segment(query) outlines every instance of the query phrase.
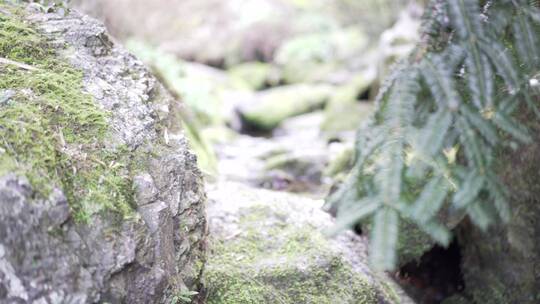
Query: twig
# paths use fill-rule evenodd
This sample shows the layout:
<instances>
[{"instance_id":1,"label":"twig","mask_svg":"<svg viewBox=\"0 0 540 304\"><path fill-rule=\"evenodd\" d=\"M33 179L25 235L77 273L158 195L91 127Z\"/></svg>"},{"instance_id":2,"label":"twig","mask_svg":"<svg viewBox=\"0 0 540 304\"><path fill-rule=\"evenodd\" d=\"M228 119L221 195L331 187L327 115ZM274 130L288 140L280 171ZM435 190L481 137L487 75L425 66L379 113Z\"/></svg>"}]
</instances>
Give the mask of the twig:
<instances>
[{"instance_id":1,"label":"twig","mask_svg":"<svg viewBox=\"0 0 540 304\"><path fill-rule=\"evenodd\" d=\"M17 62L12 60L0 57L0 64L9 65L13 65L23 69L31 71L35 71L38 70L38 69L32 66L22 63Z\"/></svg>"}]
</instances>

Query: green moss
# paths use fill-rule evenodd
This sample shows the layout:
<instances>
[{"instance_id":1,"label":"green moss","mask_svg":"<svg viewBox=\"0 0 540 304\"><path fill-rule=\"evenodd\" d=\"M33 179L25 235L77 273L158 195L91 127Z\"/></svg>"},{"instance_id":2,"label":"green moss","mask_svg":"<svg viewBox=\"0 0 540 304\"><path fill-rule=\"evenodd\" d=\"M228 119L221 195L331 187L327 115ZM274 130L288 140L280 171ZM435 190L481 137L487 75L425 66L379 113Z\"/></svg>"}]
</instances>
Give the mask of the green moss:
<instances>
[{"instance_id":1,"label":"green moss","mask_svg":"<svg viewBox=\"0 0 540 304\"><path fill-rule=\"evenodd\" d=\"M239 227L243 234L227 241L212 240L213 252L209 258L205 273L208 290L208 304L237 303L336 303L336 299L340 299L343 303L377 303L377 290L361 275L355 272L336 254L329 249L324 236L315 230L303 227L295 227L280 220L288 216L266 206L258 206L241 210L243 215L240 219Z\"/></svg>"},{"instance_id":2,"label":"green moss","mask_svg":"<svg viewBox=\"0 0 540 304\"><path fill-rule=\"evenodd\" d=\"M403 219L400 224L400 231L404 231L398 236L398 245L397 249L399 261L401 265L411 261L419 260L423 254L430 250L434 246L435 242L430 238L430 236L423 232L416 226L412 223Z\"/></svg>"},{"instance_id":3,"label":"green moss","mask_svg":"<svg viewBox=\"0 0 540 304\"><path fill-rule=\"evenodd\" d=\"M63 190L77 219L86 220L91 215L101 210L113 210L125 215L131 211L132 191L126 162L129 158L129 153L123 148L107 149L102 144L107 135L109 114L98 107L89 95L82 93L82 73L57 57L54 49L47 44L46 39L30 27L23 19L20 12L7 8L11 14L0 16L0 57L34 66L37 70L26 70L14 65L0 65L0 92L10 90L14 95L0 106L0 175L10 172L14 172L26 176L40 196L46 197L52 188L59 187Z\"/></svg>"},{"instance_id":4,"label":"green moss","mask_svg":"<svg viewBox=\"0 0 540 304\"><path fill-rule=\"evenodd\" d=\"M390 300L390 303L399 303L401 302L401 298L396 291L394 287L394 286L387 281L389 279L381 279L380 282L381 289L384 296ZM394 285L397 283L393 283Z\"/></svg>"},{"instance_id":5,"label":"green moss","mask_svg":"<svg viewBox=\"0 0 540 304\"><path fill-rule=\"evenodd\" d=\"M402 266L407 263L415 261L419 261L423 254L429 251L435 245L435 241L432 240L429 235L426 234L410 221L402 219L399 224L399 231L404 232L399 234L397 248L396 248L398 259L398 265ZM366 219L362 221L362 230L367 234L371 233L373 224L371 219Z\"/></svg>"},{"instance_id":6,"label":"green moss","mask_svg":"<svg viewBox=\"0 0 540 304\"><path fill-rule=\"evenodd\" d=\"M332 159L330 161L324 171L324 175L334 178L340 178L340 175L345 175L351 170L354 159L354 152L353 147L347 147L341 151Z\"/></svg>"},{"instance_id":7,"label":"green moss","mask_svg":"<svg viewBox=\"0 0 540 304\"><path fill-rule=\"evenodd\" d=\"M292 85L266 90L254 104L246 108L242 113L244 121L259 130L265 131L269 131L275 128L284 120L290 117L310 112L316 109L322 108L331 95L334 87L326 85L300 84L302 85Z\"/></svg>"},{"instance_id":8,"label":"green moss","mask_svg":"<svg viewBox=\"0 0 540 304\"><path fill-rule=\"evenodd\" d=\"M279 82L279 76L277 72L270 64L258 62L250 62L233 66L229 71L229 75L231 75L233 79L237 79L241 81L246 83L251 89L258 90L262 89L266 86L276 86Z\"/></svg>"}]
</instances>

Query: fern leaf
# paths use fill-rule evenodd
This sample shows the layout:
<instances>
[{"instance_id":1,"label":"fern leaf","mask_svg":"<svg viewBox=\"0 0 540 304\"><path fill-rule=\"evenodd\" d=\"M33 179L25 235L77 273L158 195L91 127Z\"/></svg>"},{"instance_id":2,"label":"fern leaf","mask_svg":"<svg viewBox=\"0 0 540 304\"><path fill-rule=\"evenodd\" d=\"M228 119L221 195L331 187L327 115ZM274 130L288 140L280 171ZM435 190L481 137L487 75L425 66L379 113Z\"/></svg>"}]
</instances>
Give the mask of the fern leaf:
<instances>
[{"instance_id":1,"label":"fern leaf","mask_svg":"<svg viewBox=\"0 0 540 304\"><path fill-rule=\"evenodd\" d=\"M457 193L454 196L453 200L453 204L456 208L461 209L466 207L474 201L483 187L486 179L475 171L470 171L461 184L461 186Z\"/></svg>"},{"instance_id":2,"label":"fern leaf","mask_svg":"<svg viewBox=\"0 0 540 304\"><path fill-rule=\"evenodd\" d=\"M510 220L511 216L511 212L510 207L507 201L507 195L504 190L505 190L504 186L500 184L497 180L496 176L489 174L487 180L487 184L486 182L488 192L494 203L494 205L500 218L507 224Z\"/></svg>"},{"instance_id":3,"label":"fern leaf","mask_svg":"<svg viewBox=\"0 0 540 304\"><path fill-rule=\"evenodd\" d=\"M451 18L453 24L461 40L476 39L475 36L478 34L482 35L482 27L480 17L479 4L477 0L455 0L451 1L448 1L449 11Z\"/></svg>"},{"instance_id":4,"label":"fern leaf","mask_svg":"<svg viewBox=\"0 0 540 304\"><path fill-rule=\"evenodd\" d=\"M356 162L355 162L358 167L357 169L361 171L365 163L369 157L374 155L384 142L385 136L383 128L375 127L370 127L369 137L365 135L364 136L364 132L358 132L357 139L355 145L356 151Z\"/></svg>"},{"instance_id":5,"label":"fern leaf","mask_svg":"<svg viewBox=\"0 0 540 304\"><path fill-rule=\"evenodd\" d=\"M503 35L508 26L512 20L514 11L513 7L509 1L492 1L491 10L488 21L489 21L489 29L492 33L494 37L499 37Z\"/></svg>"},{"instance_id":6,"label":"fern leaf","mask_svg":"<svg viewBox=\"0 0 540 304\"><path fill-rule=\"evenodd\" d=\"M389 270L394 268L396 263L396 251L398 236L398 231L399 219L397 211L386 207L377 211L375 214L371 238L370 259L371 263L376 270Z\"/></svg>"},{"instance_id":7,"label":"fern leaf","mask_svg":"<svg viewBox=\"0 0 540 304\"><path fill-rule=\"evenodd\" d=\"M488 62L484 55L480 53L476 43L468 47L469 51L469 56L465 59L467 70L467 80L468 88L470 91L473 104L479 109L481 109L488 105L488 99L486 91L489 86L487 83L490 82L491 78L486 78L491 71L486 63Z\"/></svg>"},{"instance_id":8,"label":"fern leaf","mask_svg":"<svg viewBox=\"0 0 540 304\"><path fill-rule=\"evenodd\" d=\"M347 209L344 215L339 217L335 225L330 228L327 232L328 235L333 236L344 230L348 229L364 218L374 213L380 208L381 204L379 198L371 198L369 197L362 200L356 202L356 204L350 208Z\"/></svg>"},{"instance_id":9,"label":"fern leaf","mask_svg":"<svg viewBox=\"0 0 540 304\"><path fill-rule=\"evenodd\" d=\"M376 176L376 180L380 187L384 203L389 204L396 203L400 198L402 182L402 175L404 164L403 154L405 137L408 131L411 127L416 99L416 97L420 88L417 81L418 75L416 69L410 69L403 72L401 77L397 79L395 85L390 94L389 106L386 112L385 119L386 128L388 135L386 145L382 148L381 156L378 162L380 163L380 169Z\"/></svg>"},{"instance_id":10,"label":"fern leaf","mask_svg":"<svg viewBox=\"0 0 540 304\"><path fill-rule=\"evenodd\" d=\"M424 223L430 220L438 213L442 206L446 197L448 192L448 188L446 185L446 181L441 177L437 177L431 179L424 188L421 193L419 197L416 201L412 207L412 212L411 214L414 219L421 223Z\"/></svg>"},{"instance_id":11,"label":"fern leaf","mask_svg":"<svg viewBox=\"0 0 540 304\"><path fill-rule=\"evenodd\" d=\"M483 42L480 43L483 52L488 56L495 67L498 73L505 81L508 90L511 95L514 95L520 87L520 81L518 77L518 73L515 68L516 66L509 54L509 50L506 48L495 39L491 39L489 43Z\"/></svg>"},{"instance_id":12,"label":"fern leaf","mask_svg":"<svg viewBox=\"0 0 540 304\"><path fill-rule=\"evenodd\" d=\"M427 156L433 156L441 152L446 134L450 128L453 122L452 115L449 111L440 110L436 113L430 117L427 123L418 133L418 138L415 140L418 144L414 147L420 151L425 151Z\"/></svg>"},{"instance_id":13,"label":"fern leaf","mask_svg":"<svg viewBox=\"0 0 540 304\"><path fill-rule=\"evenodd\" d=\"M479 132L491 145L495 145L497 143L498 139L497 131L493 126L491 122L487 120L481 115L477 111L472 110L469 106L465 105L459 109L471 124L471 125L475 127Z\"/></svg>"},{"instance_id":14,"label":"fern leaf","mask_svg":"<svg viewBox=\"0 0 540 304\"><path fill-rule=\"evenodd\" d=\"M358 197L356 189L357 177L359 171L354 168L353 167L353 171L348 175L346 179L340 187L333 193L327 197L324 207L324 209L328 211L334 208L339 209L337 210L345 209L354 204L358 201ZM339 216L339 212L336 214Z\"/></svg>"},{"instance_id":15,"label":"fern leaf","mask_svg":"<svg viewBox=\"0 0 540 304\"><path fill-rule=\"evenodd\" d=\"M540 59L538 53L538 39L537 34L533 29L527 17L523 12L522 9L518 8L518 12L512 25L513 27L513 32L515 37L514 42L519 55L526 68L538 67Z\"/></svg>"},{"instance_id":16,"label":"fern leaf","mask_svg":"<svg viewBox=\"0 0 540 304\"><path fill-rule=\"evenodd\" d=\"M461 144L463 145L465 153L468 163L477 168L484 168L486 162L485 155L483 152L479 142L477 140L476 134L474 130L466 120L462 116L458 120L459 123L457 125L460 136L459 136Z\"/></svg>"},{"instance_id":17,"label":"fern leaf","mask_svg":"<svg viewBox=\"0 0 540 304\"><path fill-rule=\"evenodd\" d=\"M468 55L465 61L468 75L468 86L471 92L473 103L479 108L483 108L489 98L487 92L489 90L488 83L490 80L489 69L489 65L484 65L487 61L481 51L478 42L485 34L483 29L483 25L480 19L479 4L477 0L457 0L449 2L449 10L453 20L454 26L460 39L466 47L466 52Z\"/></svg>"},{"instance_id":18,"label":"fern leaf","mask_svg":"<svg viewBox=\"0 0 540 304\"><path fill-rule=\"evenodd\" d=\"M436 242L445 247L446 247L450 244L451 238L451 232L445 227L441 225L434 221L428 221L430 222L426 222L419 225L420 229L426 233L433 238Z\"/></svg>"},{"instance_id":19,"label":"fern leaf","mask_svg":"<svg viewBox=\"0 0 540 304\"><path fill-rule=\"evenodd\" d=\"M516 139L523 143L527 144L532 142L532 138L529 134L527 130L518 123L511 118L507 116L500 112L494 114L492 119L495 124L500 128L511 135Z\"/></svg>"},{"instance_id":20,"label":"fern leaf","mask_svg":"<svg viewBox=\"0 0 540 304\"><path fill-rule=\"evenodd\" d=\"M492 218L489 214L480 203L481 202L474 202L468 206L467 211L468 215L472 222L483 230L486 231L489 226L492 222Z\"/></svg>"},{"instance_id":21,"label":"fern leaf","mask_svg":"<svg viewBox=\"0 0 540 304\"><path fill-rule=\"evenodd\" d=\"M402 184L402 175L404 163L402 154L403 146L401 142L395 142L384 148L385 149L380 160L382 166L375 178L377 183L380 185L380 191L383 196L383 200L385 204L392 204L398 201L400 197Z\"/></svg>"},{"instance_id":22,"label":"fern leaf","mask_svg":"<svg viewBox=\"0 0 540 304\"><path fill-rule=\"evenodd\" d=\"M484 101L483 104L488 108L493 108L495 101L495 80L493 68L486 56L482 56L483 78L485 81Z\"/></svg>"},{"instance_id":23,"label":"fern leaf","mask_svg":"<svg viewBox=\"0 0 540 304\"><path fill-rule=\"evenodd\" d=\"M428 85L435 99L441 108L448 108L453 111L457 109L461 102L459 95L456 90L452 76L453 72L451 67L447 66L442 56L438 55L433 55L425 58L422 63L421 74Z\"/></svg>"},{"instance_id":24,"label":"fern leaf","mask_svg":"<svg viewBox=\"0 0 540 304\"><path fill-rule=\"evenodd\" d=\"M466 55L463 48L457 45L451 45L449 46L448 46L444 53L445 59L448 65L451 69L455 69L457 67L462 63L465 56Z\"/></svg>"}]
</instances>

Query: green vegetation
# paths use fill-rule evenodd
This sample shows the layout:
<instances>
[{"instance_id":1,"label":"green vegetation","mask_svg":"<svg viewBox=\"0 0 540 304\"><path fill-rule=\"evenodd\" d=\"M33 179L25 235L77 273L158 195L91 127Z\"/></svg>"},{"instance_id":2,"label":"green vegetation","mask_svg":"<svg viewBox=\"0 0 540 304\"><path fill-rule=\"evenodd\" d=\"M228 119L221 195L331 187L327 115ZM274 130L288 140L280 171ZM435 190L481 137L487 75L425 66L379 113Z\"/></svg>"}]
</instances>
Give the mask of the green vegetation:
<instances>
[{"instance_id":1,"label":"green vegetation","mask_svg":"<svg viewBox=\"0 0 540 304\"><path fill-rule=\"evenodd\" d=\"M328 201L339 209L336 232L367 218L372 222L371 262L379 269L391 269L397 264L396 248L400 247L400 222L411 222L437 242L445 246L449 244L451 237L450 230L467 217L484 231L498 219L505 223L510 222L512 209L509 203L509 193L499 179L497 165L501 160L500 151L530 144L533 140L526 124L535 122L540 117L533 85L538 82L540 67L539 45L540 11L532 1L488 1L466 0L447 1L433 0L428 5L424 25L424 42L408 61L400 64L386 82L378 97L378 108L370 125L358 134L355 166L348 180ZM526 122L523 113L531 113Z\"/></svg>"},{"instance_id":2,"label":"green vegetation","mask_svg":"<svg viewBox=\"0 0 540 304\"><path fill-rule=\"evenodd\" d=\"M103 142L107 136L109 114L98 107L90 95L82 93L82 73L57 57L54 49L47 44L46 39L22 20L21 12L2 7L10 14L0 16L0 57L34 67L30 70L14 64L0 65L0 94L5 96L0 107L0 175L12 172L25 175L38 193L45 198L54 187L60 187L66 196L77 220L87 220L91 215L104 209L116 211L125 216L131 212L132 191L126 163L130 154L122 148L113 149L104 147Z\"/></svg>"},{"instance_id":3,"label":"green vegetation","mask_svg":"<svg viewBox=\"0 0 540 304\"><path fill-rule=\"evenodd\" d=\"M227 240L213 240L213 251L205 271L206 282L209 287L208 294L209 303L219 304L228 303L333 303L339 298L345 303L377 303L377 290L360 274L356 273L336 254L331 252L322 234L309 228L292 226L284 223L274 223L270 226L261 227L261 223L272 217L283 218L287 216L264 205L241 209L239 228L242 234Z\"/></svg>"},{"instance_id":4,"label":"green vegetation","mask_svg":"<svg viewBox=\"0 0 540 304\"><path fill-rule=\"evenodd\" d=\"M323 107L332 94L332 87L325 84L297 84L287 86L279 87L268 90L261 95L259 101L251 106L247 106L242 113L243 118L248 124L256 129L264 131L270 131L278 126L281 122L287 118L306 113Z\"/></svg>"},{"instance_id":5,"label":"green vegetation","mask_svg":"<svg viewBox=\"0 0 540 304\"><path fill-rule=\"evenodd\" d=\"M183 304L192 303L192 298L198 294L198 292L197 291L183 290L173 296L171 300L172 304Z\"/></svg>"}]
</instances>

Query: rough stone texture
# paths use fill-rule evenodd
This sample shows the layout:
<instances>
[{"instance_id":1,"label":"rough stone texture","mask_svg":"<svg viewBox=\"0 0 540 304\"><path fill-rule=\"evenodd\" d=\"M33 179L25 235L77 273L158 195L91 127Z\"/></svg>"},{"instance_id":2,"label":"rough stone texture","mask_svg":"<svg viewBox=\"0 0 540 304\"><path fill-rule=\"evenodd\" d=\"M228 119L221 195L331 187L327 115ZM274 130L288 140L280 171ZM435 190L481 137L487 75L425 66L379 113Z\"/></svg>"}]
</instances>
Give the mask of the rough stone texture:
<instances>
[{"instance_id":1,"label":"rough stone texture","mask_svg":"<svg viewBox=\"0 0 540 304\"><path fill-rule=\"evenodd\" d=\"M330 215L322 211L322 200L315 200L291 194L251 188L234 182L222 182L209 186L209 198L208 213L210 221L211 243L212 250L205 273L208 303L404 303L413 303L388 277L374 273L367 265L367 240L348 231L334 238L326 238L322 232L333 225Z\"/></svg>"},{"instance_id":2,"label":"rough stone texture","mask_svg":"<svg viewBox=\"0 0 540 304\"><path fill-rule=\"evenodd\" d=\"M110 121L110 137L105 144L111 147L125 147L134 154L142 155L133 179L135 188L134 203L135 212L131 218L123 219L115 214L102 213L92 217L88 223L76 223L70 214L70 209L61 189L55 189L47 199L37 199L36 191L24 177L9 174L0 177L0 303L158 303L165 302L181 290L197 288L204 259L206 235L205 198L201 176L196 164L195 156L189 152L184 138L179 128L175 109L179 106L138 60L113 43L100 23L93 19L73 11L66 16L55 13L42 13L31 5L28 9L27 18L39 32L43 33L75 67L82 70L84 75L84 88L101 107L112 114Z\"/></svg>"}]
</instances>

